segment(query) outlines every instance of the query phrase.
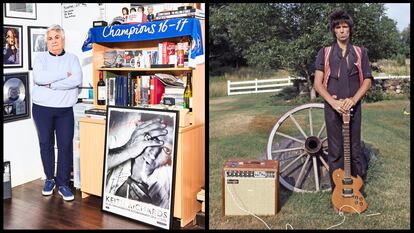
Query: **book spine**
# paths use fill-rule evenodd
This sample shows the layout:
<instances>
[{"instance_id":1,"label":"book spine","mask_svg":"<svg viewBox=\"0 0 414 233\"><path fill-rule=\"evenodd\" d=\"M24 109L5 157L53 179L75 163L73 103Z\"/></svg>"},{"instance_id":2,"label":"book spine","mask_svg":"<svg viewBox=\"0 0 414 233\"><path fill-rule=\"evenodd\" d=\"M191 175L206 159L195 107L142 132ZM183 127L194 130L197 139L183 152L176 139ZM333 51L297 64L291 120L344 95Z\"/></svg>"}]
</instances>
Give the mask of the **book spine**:
<instances>
[{"instance_id":1,"label":"book spine","mask_svg":"<svg viewBox=\"0 0 414 233\"><path fill-rule=\"evenodd\" d=\"M127 76L123 76L123 86L122 90L123 88L122 99L123 101L122 106L128 106L128 78Z\"/></svg>"},{"instance_id":2,"label":"book spine","mask_svg":"<svg viewBox=\"0 0 414 233\"><path fill-rule=\"evenodd\" d=\"M162 45L162 64L168 64L169 62L168 47L168 42L163 42Z\"/></svg>"},{"instance_id":3,"label":"book spine","mask_svg":"<svg viewBox=\"0 0 414 233\"><path fill-rule=\"evenodd\" d=\"M117 105L118 107L119 103L119 99L120 87L119 89L120 85L120 80L119 76L116 76L115 79L115 105Z\"/></svg>"},{"instance_id":4,"label":"book spine","mask_svg":"<svg viewBox=\"0 0 414 233\"><path fill-rule=\"evenodd\" d=\"M135 106L138 106L139 102L139 87L141 78L140 80L139 76L137 76L135 80L136 81L135 84Z\"/></svg>"},{"instance_id":5,"label":"book spine","mask_svg":"<svg viewBox=\"0 0 414 233\"><path fill-rule=\"evenodd\" d=\"M157 64L163 64L162 61L163 45L163 43L159 43L158 46L157 61L156 65Z\"/></svg>"},{"instance_id":6,"label":"book spine","mask_svg":"<svg viewBox=\"0 0 414 233\"><path fill-rule=\"evenodd\" d=\"M113 77L109 78L109 86L108 88L110 89L109 92L108 104L111 105L115 105L115 95L116 91L115 84L115 79L116 78Z\"/></svg>"}]
</instances>

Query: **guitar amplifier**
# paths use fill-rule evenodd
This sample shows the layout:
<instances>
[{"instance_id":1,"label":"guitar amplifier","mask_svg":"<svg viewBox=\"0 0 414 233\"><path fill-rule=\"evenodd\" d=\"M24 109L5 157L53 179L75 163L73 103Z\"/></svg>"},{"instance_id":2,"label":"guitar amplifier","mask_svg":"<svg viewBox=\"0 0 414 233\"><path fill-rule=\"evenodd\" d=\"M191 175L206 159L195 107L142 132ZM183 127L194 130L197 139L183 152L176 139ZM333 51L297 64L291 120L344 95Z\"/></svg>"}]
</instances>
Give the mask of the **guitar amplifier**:
<instances>
[{"instance_id":1,"label":"guitar amplifier","mask_svg":"<svg viewBox=\"0 0 414 233\"><path fill-rule=\"evenodd\" d=\"M278 211L279 191L278 185L279 167L279 162L274 160L229 160L225 163L222 175L222 215L249 215L252 213L256 215L276 215Z\"/></svg>"}]
</instances>

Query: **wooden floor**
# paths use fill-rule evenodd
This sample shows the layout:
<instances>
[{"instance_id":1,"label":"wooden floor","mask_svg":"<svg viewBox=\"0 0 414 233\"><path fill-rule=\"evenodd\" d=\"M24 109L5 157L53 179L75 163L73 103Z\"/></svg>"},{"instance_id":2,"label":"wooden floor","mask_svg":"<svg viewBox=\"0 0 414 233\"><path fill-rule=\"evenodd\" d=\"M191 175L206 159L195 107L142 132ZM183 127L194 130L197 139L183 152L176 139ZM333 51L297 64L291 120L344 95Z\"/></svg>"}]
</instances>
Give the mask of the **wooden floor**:
<instances>
[{"instance_id":1,"label":"wooden floor","mask_svg":"<svg viewBox=\"0 0 414 233\"><path fill-rule=\"evenodd\" d=\"M101 197L92 196L82 199L81 194L79 190L73 189L75 200L68 202L64 201L55 189L53 195L44 197L41 193L44 184L43 180L40 179L12 188L12 198L3 200L3 228L6 229L158 229L153 226L145 224L117 215L101 211ZM196 225L190 224L182 229L203 229ZM175 221L173 226L179 225Z\"/></svg>"}]
</instances>

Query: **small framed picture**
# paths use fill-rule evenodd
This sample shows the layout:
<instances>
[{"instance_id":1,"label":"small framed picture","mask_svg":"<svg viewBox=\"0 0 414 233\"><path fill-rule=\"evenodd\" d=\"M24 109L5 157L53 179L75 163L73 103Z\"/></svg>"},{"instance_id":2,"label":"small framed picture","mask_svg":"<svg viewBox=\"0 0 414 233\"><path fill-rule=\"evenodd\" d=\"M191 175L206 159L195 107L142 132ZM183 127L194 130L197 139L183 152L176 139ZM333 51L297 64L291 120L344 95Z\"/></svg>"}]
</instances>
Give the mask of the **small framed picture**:
<instances>
[{"instance_id":1,"label":"small framed picture","mask_svg":"<svg viewBox=\"0 0 414 233\"><path fill-rule=\"evenodd\" d=\"M28 32L29 52L29 70L33 69L32 65L33 65L34 60L39 53L47 51L47 46L46 41L45 34L47 30L47 27L39 27L29 26L28 28Z\"/></svg>"},{"instance_id":2,"label":"small framed picture","mask_svg":"<svg viewBox=\"0 0 414 233\"><path fill-rule=\"evenodd\" d=\"M103 186L102 191L102 210L126 217L164 229L172 229L175 171L179 116L177 111L113 106L107 106L107 112Z\"/></svg>"},{"instance_id":3,"label":"small framed picture","mask_svg":"<svg viewBox=\"0 0 414 233\"><path fill-rule=\"evenodd\" d=\"M3 67L6 68L23 68L23 60L22 35L22 26L14 25L3 25Z\"/></svg>"},{"instance_id":4,"label":"small framed picture","mask_svg":"<svg viewBox=\"0 0 414 233\"><path fill-rule=\"evenodd\" d=\"M37 3L5 3L5 17L10 18L15 18L30 19L35 20L37 19L36 4Z\"/></svg>"},{"instance_id":5,"label":"small framed picture","mask_svg":"<svg viewBox=\"0 0 414 233\"><path fill-rule=\"evenodd\" d=\"M24 72L20 73L15 73L3 74L3 90L4 94L3 103L3 115L4 123L30 118L30 96L29 85L28 72Z\"/></svg>"}]
</instances>

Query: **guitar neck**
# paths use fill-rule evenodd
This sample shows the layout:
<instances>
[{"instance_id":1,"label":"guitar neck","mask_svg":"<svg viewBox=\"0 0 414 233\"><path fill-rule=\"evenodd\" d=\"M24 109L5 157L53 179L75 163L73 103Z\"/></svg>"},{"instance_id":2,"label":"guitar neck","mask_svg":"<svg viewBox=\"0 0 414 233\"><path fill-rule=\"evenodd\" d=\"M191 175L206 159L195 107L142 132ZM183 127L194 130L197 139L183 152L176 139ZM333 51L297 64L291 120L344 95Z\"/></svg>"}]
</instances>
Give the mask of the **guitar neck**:
<instances>
[{"instance_id":1,"label":"guitar neck","mask_svg":"<svg viewBox=\"0 0 414 233\"><path fill-rule=\"evenodd\" d=\"M351 166L350 143L350 130L349 123L344 123L343 126L343 132L344 150L344 164L345 178L350 178L351 176Z\"/></svg>"}]
</instances>

